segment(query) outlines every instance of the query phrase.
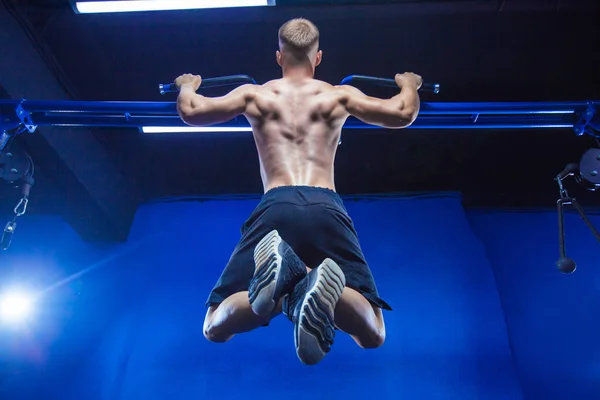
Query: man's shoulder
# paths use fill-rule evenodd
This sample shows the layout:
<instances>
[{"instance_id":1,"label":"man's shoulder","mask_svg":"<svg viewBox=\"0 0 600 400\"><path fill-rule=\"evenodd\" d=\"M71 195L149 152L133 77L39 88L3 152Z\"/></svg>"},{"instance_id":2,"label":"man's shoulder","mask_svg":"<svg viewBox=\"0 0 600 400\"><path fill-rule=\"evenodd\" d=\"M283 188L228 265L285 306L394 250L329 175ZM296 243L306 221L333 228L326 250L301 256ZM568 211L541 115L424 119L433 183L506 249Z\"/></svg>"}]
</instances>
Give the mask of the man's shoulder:
<instances>
[{"instance_id":1,"label":"man's shoulder","mask_svg":"<svg viewBox=\"0 0 600 400\"><path fill-rule=\"evenodd\" d=\"M335 86L328 82L316 79L312 79L311 81L311 85L321 91L335 90L336 86Z\"/></svg>"},{"instance_id":2,"label":"man's shoulder","mask_svg":"<svg viewBox=\"0 0 600 400\"><path fill-rule=\"evenodd\" d=\"M272 79L274 80L270 80L261 85L258 85L262 88L266 88L266 89L274 87L279 85L282 83L282 79Z\"/></svg>"}]
</instances>

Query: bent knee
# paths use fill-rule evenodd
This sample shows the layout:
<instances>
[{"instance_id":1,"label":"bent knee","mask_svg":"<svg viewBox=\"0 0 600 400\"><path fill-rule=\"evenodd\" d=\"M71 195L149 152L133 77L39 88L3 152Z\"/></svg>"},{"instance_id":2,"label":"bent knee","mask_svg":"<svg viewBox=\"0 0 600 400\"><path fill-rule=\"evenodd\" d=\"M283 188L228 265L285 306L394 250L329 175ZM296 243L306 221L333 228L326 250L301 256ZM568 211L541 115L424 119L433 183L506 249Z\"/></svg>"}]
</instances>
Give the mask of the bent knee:
<instances>
[{"instance_id":1,"label":"bent knee","mask_svg":"<svg viewBox=\"0 0 600 400\"><path fill-rule=\"evenodd\" d=\"M356 338L357 344L361 347L365 349L375 349L380 347L384 344L385 340L385 332L380 330L373 330L360 337Z\"/></svg>"},{"instance_id":2,"label":"bent knee","mask_svg":"<svg viewBox=\"0 0 600 400\"><path fill-rule=\"evenodd\" d=\"M216 343L224 343L230 340L234 336L225 332L217 326L205 322L203 330L204 336L208 341Z\"/></svg>"}]
</instances>

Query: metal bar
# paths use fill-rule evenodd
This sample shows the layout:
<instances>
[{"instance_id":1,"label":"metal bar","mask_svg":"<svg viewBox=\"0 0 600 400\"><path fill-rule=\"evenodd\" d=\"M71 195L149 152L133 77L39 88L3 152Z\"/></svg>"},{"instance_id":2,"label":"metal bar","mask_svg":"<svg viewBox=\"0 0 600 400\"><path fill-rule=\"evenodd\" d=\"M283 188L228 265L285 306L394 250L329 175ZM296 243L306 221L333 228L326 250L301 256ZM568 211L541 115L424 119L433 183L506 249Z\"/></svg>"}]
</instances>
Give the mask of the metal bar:
<instances>
[{"instance_id":1,"label":"metal bar","mask_svg":"<svg viewBox=\"0 0 600 400\"><path fill-rule=\"evenodd\" d=\"M341 85L364 82L380 86L398 88L395 79L384 78L368 76L360 75L350 75L342 80ZM439 94L440 90L440 84L423 83L419 91L432 93Z\"/></svg>"},{"instance_id":2,"label":"metal bar","mask_svg":"<svg viewBox=\"0 0 600 400\"><path fill-rule=\"evenodd\" d=\"M177 115L176 106L176 102L122 102L110 101L106 102L80 101L36 101L24 100L21 102L14 102L21 104L23 109L32 113L40 112L61 113L107 113L124 114L129 113ZM0 101L1 105L7 101Z\"/></svg>"},{"instance_id":3,"label":"metal bar","mask_svg":"<svg viewBox=\"0 0 600 400\"><path fill-rule=\"evenodd\" d=\"M465 114L552 114L584 112L590 104L596 107L600 107L600 101L587 102L582 100L581 102L510 102L496 103L474 102L470 103L460 102L430 102L421 104L420 114L444 114L448 115ZM96 112L163 114L176 114L176 102L124 102L115 101L105 102L83 101L64 101L0 100L0 106L11 106L16 107L21 103L24 110L31 112Z\"/></svg>"},{"instance_id":4,"label":"metal bar","mask_svg":"<svg viewBox=\"0 0 600 400\"><path fill-rule=\"evenodd\" d=\"M600 234L589 219L581 206L577 201L576 199L572 199L572 204L574 208L575 208L586 225L598 242L600 242Z\"/></svg>"},{"instance_id":5,"label":"metal bar","mask_svg":"<svg viewBox=\"0 0 600 400\"><path fill-rule=\"evenodd\" d=\"M578 112L584 112L590 103L596 107L600 106L600 101L590 102L583 101L579 102L488 102L471 102L467 103L439 102L421 103L420 115L427 114L444 114L448 115L465 114L485 114L489 115L494 114L505 115L528 114L572 114Z\"/></svg>"},{"instance_id":6,"label":"metal bar","mask_svg":"<svg viewBox=\"0 0 600 400\"><path fill-rule=\"evenodd\" d=\"M565 232L564 231L564 205L565 203L569 204L569 201L561 198L557 202L558 225L559 243L559 254L561 260L566 258Z\"/></svg>"},{"instance_id":7,"label":"metal bar","mask_svg":"<svg viewBox=\"0 0 600 400\"><path fill-rule=\"evenodd\" d=\"M444 103L440 102L422 103L419 116L411 127L419 129L516 129L539 128L573 128L580 114L586 112L589 106L600 107L600 101L592 102L567 102L485 103ZM30 113L31 124L39 126L67 126L130 127L153 126L185 126L177 114L175 102L119 102L0 100L0 108L4 122L0 121L0 132L6 130L17 121L16 110L23 110ZM378 129L378 127L366 124L354 118L349 118L344 127L348 129ZM245 118L241 117L220 126L225 127L249 127Z\"/></svg>"},{"instance_id":8,"label":"metal bar","mask_svg":"<svg viewBox=\"0 0 600 400\"><path fill-rule=\"evenodd\" d=\"M513 129L538 128L572 128L573 124L569 119L558 115L550 115L545 117L535 116L480 116L476 119L469 115L465 116L439 116L425 115L418 118L411 127L418 129ZM186 126L177 115L120 115L116 114L108 115L103 115L91 113L45 113L41 114L33 114L32 119L37 126L83 126L126 127L159 126L165 127L176 126ZM376 126L366 124L354 118L349 118L343 127L347 129L381 129ZM246 127L250 126L245 118L241 117L217 126L225 127Z\"/></svg>"},{"instance_id":9,"label":"metal bar","mask_svg":"<svg viewBox=\"0 0 600 400\"><path fill-rule=\"evenodd\" d=\"M247 83L255 84L256 82L253 78L247 75L233 75L229 76L225 76L203 79L199 90L209 87L218 87L223 86L238 85L242 84ZM168 84L159 84L159 93L162 95L166 93L171 93L179 91L174 82Z\"/></svg>"}]
</instances>

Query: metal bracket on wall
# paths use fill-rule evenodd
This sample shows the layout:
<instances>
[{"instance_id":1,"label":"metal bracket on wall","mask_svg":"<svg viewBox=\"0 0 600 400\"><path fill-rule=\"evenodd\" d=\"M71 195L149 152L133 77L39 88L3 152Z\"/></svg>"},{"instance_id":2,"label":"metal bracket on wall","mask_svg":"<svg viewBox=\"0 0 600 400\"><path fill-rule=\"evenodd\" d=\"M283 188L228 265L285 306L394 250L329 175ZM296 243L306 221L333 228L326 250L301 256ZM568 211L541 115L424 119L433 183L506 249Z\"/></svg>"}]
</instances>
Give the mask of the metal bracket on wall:
<instances>
[{"instance_id":1,"label":"metal bracket on wall","mask_svg":"<svg viewBox=\"0 0 600 400\"><path fill-rule=\"evenodd\" d=\"M600 118L598 118L598 104L593 102L588 102L587 109L581 113L579 120L575 123L574 128L575 133L579 136L586 134L597 138L600 137Z\"/></svg>"},{"instance_id":2,"label":"metal bracket on wall","mask_svg":"<svg viewBox=\"0 0 600 400\"><path fill-rule=\"evenodd\" d=\"M34 133L38 126L33 123L30 112L23 107L24 100L21 101L16 103L14 107L6 107L6 104L0 104L0 152L7 148L11 141L18 135L25 132Z\"/></svg>"}]
</instances>

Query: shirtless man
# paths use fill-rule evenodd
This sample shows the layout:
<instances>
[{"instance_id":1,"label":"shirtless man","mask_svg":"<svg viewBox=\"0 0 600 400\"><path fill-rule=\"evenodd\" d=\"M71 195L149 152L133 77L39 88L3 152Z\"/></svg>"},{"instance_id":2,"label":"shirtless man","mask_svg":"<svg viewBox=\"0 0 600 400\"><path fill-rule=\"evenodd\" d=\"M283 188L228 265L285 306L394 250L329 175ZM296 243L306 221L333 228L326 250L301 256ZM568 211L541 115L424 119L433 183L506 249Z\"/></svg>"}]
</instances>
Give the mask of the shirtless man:
<instances>
[{"instance_id":1,"label":"shirtless man","mask_svg":"<svg viewBox=\"0 0 600 400\"><path fill-rule=\"evenodd\" d=\"M402 92L390 99L373 98L350 86L336 86L314 79L315 69L323 59L319 47L319 30L306 19L293 19L279 29L279 49L276 53L277 63L282 67L283 77L265 84L240 86L223 97L209 98L195 94L201 84L201 77L187 74L177 78L175 82L180 91L177 102L178 114L187 125L206 126L225 122L243 114L251 125L259 156L264 192L262 200L242 227L242 236L221 276L208 298L204 329L205 338L213 342L226 342L236 334L267 325L270 320L282 312L293 322L296 351L300 360L307 365L316 364L330 351L336 329L346 332L363 348L376 348L382 345L386 335L382 309L392 310L379 296L374 279L362 252L353 223L334 187L334 160L342 128L350 114L366 123L394 129L408 127L417 118L420 105L418 92L423 80L417 75L410 73L396 75L395 80Z\"/></svg>"}]
</instances>

